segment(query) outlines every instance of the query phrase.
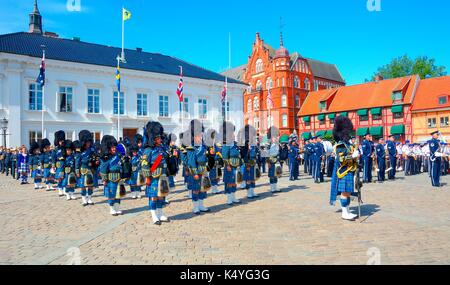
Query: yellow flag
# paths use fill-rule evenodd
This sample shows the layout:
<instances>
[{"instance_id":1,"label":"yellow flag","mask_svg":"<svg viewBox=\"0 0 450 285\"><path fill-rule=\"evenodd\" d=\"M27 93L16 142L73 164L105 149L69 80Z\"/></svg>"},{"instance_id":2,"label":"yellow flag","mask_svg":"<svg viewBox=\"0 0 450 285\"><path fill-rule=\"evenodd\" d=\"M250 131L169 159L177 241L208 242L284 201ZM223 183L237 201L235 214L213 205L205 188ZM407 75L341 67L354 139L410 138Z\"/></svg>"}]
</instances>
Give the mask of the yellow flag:
<instances>
[{"instance_id":1,"label":"yellow flag","mask_svg":"<svg viewBox=\"0 0 450 285\"><path fill-rule=\"evenodd\" d=\"M125 21L131 18L131 12L127 10L124 8L123 9L123 21Z\"/></svg>"}]
</instances>

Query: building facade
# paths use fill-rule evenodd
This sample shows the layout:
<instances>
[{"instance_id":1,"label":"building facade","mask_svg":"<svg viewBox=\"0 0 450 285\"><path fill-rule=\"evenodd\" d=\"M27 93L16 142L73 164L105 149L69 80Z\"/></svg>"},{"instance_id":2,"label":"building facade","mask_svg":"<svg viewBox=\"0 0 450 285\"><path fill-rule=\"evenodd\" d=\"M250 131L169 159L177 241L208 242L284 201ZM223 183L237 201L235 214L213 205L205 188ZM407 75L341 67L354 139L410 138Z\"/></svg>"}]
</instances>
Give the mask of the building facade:
<instances>
[{"instance_id":1,"label":"building facade","mask_svg":"<svg viewBox=\"0 0 450 285\"><path fill-rule=\"evenodd\" d=\"M420 82L419 76L415 75L406 77L384 80L378 77L377 81L358 85L348 86L325 90L310 92L298 114L299 126L299 132L303 138L308 138L314 135L327 135L331 136L335 117L339 115L343 115L349 117L353 122L355 129L355 135L360 139L369 131L375 138L386 137L391 134L396 135L398 141L413 140L413 127L411 106L417 92Z\"/></svg>"},{"instance_id":2,"label":"building facade","mask_svg":"<svg viewBox=\"0 0 450 285\"><path fill-rule=\"evenodd\" d=\"M335 65L330 64L302 57L298 52L291 53L284 47L282 35L280 39L280 47L276 50L264 42L257 32L251 55L248 59L248 63L223 73L225 75L243 81L249 85L243 96L244 122L253 125L260 135L266 135L268 126L274 125L279 128L282 134L289 134L298 129L297 114L310 91L344 86L345 82Z\"/></svg>"},{"instance_id":3,"label":"building facade","mask_svg":"<svg viewBox=\"0 0 450 285\"><path fill-rule=\"evenodd\" d=\"M419 142L424 142L430 139L430 133L439 130L443 134L441 138L450 143L450 126L449 122L450 116L450 76L445 76L443 77L433 78L422 80L420 84L412 106L413 132L413 140Z\"/></svg>"},{"instance_id":4,"label":"building facade","mask_svg":"<svg viewBox=\"0 0 450 285\"><path fill-rule=\"evenodd\" d=\"M143 127L149 120L161 121L167 132L179 133L183 124L187 124L189 119L197 118L204 122L205 127L218 127L223 118L225 106L220 99L226 77L175 58L159 54L145 52L141 49L125 50L126 63L121 66L121 91L119 95L115 79L117 57L122 50L116 48L83 42L78 39L63 39L52 33L42 33L42 20L36 5L30 17L30 31L26 33L19 33L0 35L0 117L8 120L7 146L29 145L31 140L47 137L52 141L56 131L64 129L69 139L76 139L79 130L86 129L93 131L96 140L107 134L119 137L131 137L137 132L142 133ZM247 85L237 80L228 79L227 115L239 129L242 125L242 94ZM46 82L43 89L36 82L43 51L45 48ZM184 103L180 104L176 91L179 80L179 66L183 66L184 82ZM44 130L42 134L42 114L44 119Z\"/></svg>"}]
</instances>

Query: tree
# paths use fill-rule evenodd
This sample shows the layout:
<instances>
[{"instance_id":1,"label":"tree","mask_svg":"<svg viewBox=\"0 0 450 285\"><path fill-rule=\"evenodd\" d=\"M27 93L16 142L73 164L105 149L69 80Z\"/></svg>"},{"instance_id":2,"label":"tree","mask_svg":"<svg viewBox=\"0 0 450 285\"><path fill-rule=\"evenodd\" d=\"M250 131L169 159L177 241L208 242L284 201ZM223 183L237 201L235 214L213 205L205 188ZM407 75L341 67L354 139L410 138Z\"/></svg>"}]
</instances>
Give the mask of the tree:
<instances>
[{"instance_id":1,"label":"tree","mask_svg":"<svg viewBox=\"0 0 450 285\"><path fill-rule=\"evenodd\" d=\"M401 77L418 74L421 79L432 77L436 77L443 76L447 74L445 66L437 66L435 63L435 59L429 58L426 56L420 56L413 60L406 55L393 59L389 64L379 67L376 73L372 76L372 80L365 80L368 81L374 81L377 75L381 75L385 79Z\"/></svg>"}]
</instances>

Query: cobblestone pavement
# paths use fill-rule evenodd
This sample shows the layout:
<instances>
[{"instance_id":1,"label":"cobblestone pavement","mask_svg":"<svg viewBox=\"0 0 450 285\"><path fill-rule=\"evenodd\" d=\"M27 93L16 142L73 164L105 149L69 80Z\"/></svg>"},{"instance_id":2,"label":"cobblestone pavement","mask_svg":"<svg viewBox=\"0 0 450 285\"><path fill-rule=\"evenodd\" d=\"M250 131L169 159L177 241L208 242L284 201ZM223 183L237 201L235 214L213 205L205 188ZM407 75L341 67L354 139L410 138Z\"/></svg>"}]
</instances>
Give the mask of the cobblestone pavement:
<instances>
[{"instance_id":1,"label":"cobblestone pavement","mask_svg":"<svg viewBox=\"0 0 450 285\"><path fill-rule=\"evenodd\" d=\"M196 216L191 213L191 203L179 184L169 198L171 203L164 211L173 220L161 226L153 226L147 207L147 199L134 200L126 199L122 202L123 216L111 217L101 190L95 192L95 206L81 207L81 200L69 201L58 197L57 193L33 189L32 185L21 186L10 178L0 175L0 264L65 264L76 261L79 252L80 264L364 264L376 262L378 256L381 264L450 264L450 198L449 175L440 180L447 185L438 189L432 188L427 174L404 178L401 174L395 182L376 183L364 185L364 204L362 208L362 217L359 221L351 222L341 220L339 207L328 206L330 183L316 184L308 177L304 176L293 184L284 176L279 184L283 192L276 194L268 194L267 177L262 177L256 190L260 197L253 200L245 199L245 191L239 191L237 195L243 203L232 207L225 205L225 195L210 195L205 203L213 212Z\"/></svg>"}]
</instances>

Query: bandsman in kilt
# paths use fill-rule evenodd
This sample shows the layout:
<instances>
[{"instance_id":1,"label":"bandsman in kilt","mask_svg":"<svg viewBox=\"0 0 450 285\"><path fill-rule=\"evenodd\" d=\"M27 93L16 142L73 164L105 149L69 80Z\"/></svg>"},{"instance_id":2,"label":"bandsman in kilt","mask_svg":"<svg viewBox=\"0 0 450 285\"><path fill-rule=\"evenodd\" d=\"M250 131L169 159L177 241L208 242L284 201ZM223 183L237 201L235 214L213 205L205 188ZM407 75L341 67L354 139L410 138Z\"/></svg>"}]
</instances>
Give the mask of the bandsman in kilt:
<instances>
[{"instance_id":1,"label":"bandsman in kilt","mask_svg":"<svg viewBox=\"0 0 450 285\"><path fill-rule=\"evenodd\" d=\"M164 201L169 192L169 184L167 176L167 166L168 156L166 148L163 144L162 139L164 132L163 126L158 122L151 121L147 123L145 130L144 139L146 143L141 162L141 169L142 173L146 179L146 195L149 199L149 208L154 225L161 225L161 222L170 222L169 218L164 215L163 210Z\"/></svg>"},{"instance_id":2,"label":"bandsman in kilt","mask_svg":"<svg viewBox=\"0 0 450 285\"><path fill-rule=\"evenodd\" d=\"M65 132L61 130L55 133L55 137L54 144L55 148L53 152L52 163L53 172L55 172L55 178L57 185L58 193L60 197L64 196L64 192L62 183L64 178L64 169L65 149L64 145L65 141Z\"/></svg>"},{"instance_id":3,"label":"bandsman in kilt","mask_svg":"<svg viewBox=\"0 0 450 285\"><path fill-rule=\"evenodd\" d=\"M241 165L241 161L240 152L237 144L235 140L235 126L230 122L224 122L222 126L221 134L223 134L223 140L222 155L224 163L224 175L223 179L225 186L225 194L227 197L227 204L231 205L234 203L242 203L236 198L235 194L237 189L237 170Z\"/></svg>"},{"instance_id":4,"label":"bandsman in kilt","mask_svg":"<svg viewBox=\"0 0 450 285\"><path fill-rule=\"evenodd\" d=\"M26 148L22 147L20 152L18 156L17 166L18 170L18 174L20 177L21 181L21 185L26 184L28 184L29 163L29 156Z\"/></svg>"},{"instance_id":5,"label":"bandsman in kilt","mask_svg":"<svg viewBox=\"0 0 450 285\"><path fill-rule=\"evenodd\" d=\"M42 164L43 172L44 183L46 184L46 189L47 191L54 190L52 183L54 179L54 175L52 172L52 152L50 148L51 144L49 140L45 138L41 142L41 160Z\"/></svg>"},{"instance_id":6,"label":"bandsman in kilt","mask_svg":"<svg viewBox=\"0 0 450 285\"><path fill-rule=\"evenodd\" d=\"M79 140L75 140L72 144L73 144L73 155L75 159L75 166L78 166L79 163L78 163L81 156L82 145L80 141ZM77 181L76 186L74 191L75 193L76 189L81 187L82 185L82 181L81 176L75 175ZM77 173L79 172L79 168L77 171L77 168L75 172ZM76 199L74 195L72 199L74 200Z\"/></svg>"},{"instance_id":7,"label":"bandsman in kilt","mask_svg":"<svg viewBox=\"0 0 450 285\"><path fill-rule=\"evenodd\" d=\"M218 188L218 184L222 175L221 163L223 166L223 161L221 155L222 150L220 145L222 144L216 143L216 132L210 128L207 133L207 158L208 162L207 166L208 166L209 177L211 182L212 194L219 194Z\"/></svg>"},{"instance_id":8,"label":"bandsman in kilt","mask_svg":"<svg viewBox=\"0 0 450 285\"><path fill-rule=\"evenodd\" d=\"M267 134L267 138L269 139L270 144L268 154L269 155L268 160L268 174L270 185L270 192L274 193L275 192L282 192L278 188L278 178L281 177L282 171L280 164L280 147L278 141L279 134L279 130L274 127L270 127Z\"/></svg>"},{"instance_id":9,"label":"bandsman in kilt","mask_svg":"<svg viewBox=\"0 0 450 285\"><path fill-rule=\"evenodd\" d=\"M243 163L243 180L245 183L245 187L247 191L247 198L252 199L259 196L254 193L257 176L256 171L259 171L256 164L257 156L256 135L256 131L253 126L249 125L245 125L244 129L241 130L238 135L238 141L241 145L241 155Z\"/></svg>"},{"instance_id":10,"label":"bandsman in kilt","mask_svg":"<svg viewBox=\"0 0 450 285\"><path fill-rule=\"evenodd\" d=\"M29 158L29 163L31 171L31 178L33 178L34 185L34 189L39 189L43 188L40 184L42 181L42 168L41 163L40 148L39 144L35 141L34 140L31 144L29 152L30 157Z\"/></svg>"},{"instance_id":11,"label":"bandsman in kilt","mask_svg":"<svg viewBox=\"0 0 450 285\"><path fill-rule=\"evenodd\" d=\"M66 156L64 162L64 172L65 174L63 182L63 187L65 188L66 200L75 200L74 192L77 185L76 173L75 169L76 161L74 151L75 148L73 142L69 140L65 140L65 146Z\"/></svg>"},{"instance_id":12,"label":"bandsman in kilt","mask_svg":"<svg viewBox=\"0 0 450 285\"><path fill-rule=\"evenodd\" d=\"M192 197L192 192L190 188L189 190L188 179L189 175L187 166L186 165L186 159L185 157L187 153L186 148L187 147L184 143L183 141L184 139L184 133L180 133L180 140L181 144L180 149L180 161L182 165L182 174L184 182L184 190L185 190L189 191L187 196L190 200Z\"/></svg>"},{"instance_id":13,"label":"bandsman in kilt","mask_svg":"<svg viewBox=\"0 0 450 285\"><path fill-rule=\"evenodd\" d=\"M168 156L168 171L169 187L174 189L175 185L175 177L178 173L179 167L179 150L177 146L176 145L176 141L177 139L175 134L169 134L171 135L167 136L166 141L164 144L167 148Z\"/></svg>"},{"instance_id":14,"label":"bandsman in kilt","mask_svg":"<svg viewBox=\"0 0 450 285\"><path fill-rule=\"evenodd\" d=\"M203 212L209 212L210 210L204 206L204 201L207 197L207 192L211 187L211 185L207 171L207 148L203 141L203 136L204 128L202 124L199 120L192 120L189 125L187 132L185 132L183 138L186 146L185 164L188 170L189 176L187 180L188 182L188 187L192 192L193 213L197 215Z\"/></svg>"},{"instance_id":15,"label":"bandsman in kilt","mask_svg":"<svg viewBox=\"0 0 450 285\"><path fill-rule=\"evenodd\" d=\"M87 130L81 130L78 135L81 146L81 152L76 161L76 173L79 180L79 185L81 189L82 205L85 206L95 204L92 200L93 190L96 185L96 181L98 181L95 169L99 166L99 161L97 153L93 144L93 136L91 132Z\"/></svg>"},{"instance_id":16,"label":"bandsman in kilt","mask_svg":"<svg viewBox=\"0 0 450 285\"><path fill-rule=\"evenodd\" d=\"M342 116L338 116L335 120L333 132L334 139L337 143L335 146L335 152L336 156L332 179L330 195L330 204L334 205L337 198L340 194L340 200L342 211L342 219L347 220L354 220L357 216L350 212L349 207L352 195L355 191L355 175L358 175L358 159L360 155L357 147L350 143L350 135L353 130L353 124L349 118Z\"/></svg>"},{"instance_id":17,"label":"bandsman in kilt","mask_svg":"<svg viewBox=\"0 0 450 285\"><path fill-rule=\"evenodd\" d=\"M145 177L142 176L141 171L141 157L139 154L139 146L136 144L132 144L129 150L131 158L130 162L131 164L132 169L132 173L130 179L129 178L128 183L130 187L131 193L131 197L132 199L136 199L141 198L141 193L142 187L145 183Z\"/></svg>"}]
</instances>

